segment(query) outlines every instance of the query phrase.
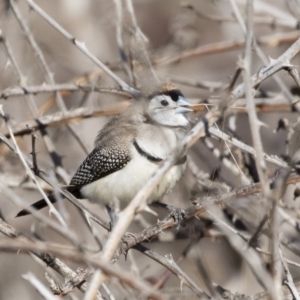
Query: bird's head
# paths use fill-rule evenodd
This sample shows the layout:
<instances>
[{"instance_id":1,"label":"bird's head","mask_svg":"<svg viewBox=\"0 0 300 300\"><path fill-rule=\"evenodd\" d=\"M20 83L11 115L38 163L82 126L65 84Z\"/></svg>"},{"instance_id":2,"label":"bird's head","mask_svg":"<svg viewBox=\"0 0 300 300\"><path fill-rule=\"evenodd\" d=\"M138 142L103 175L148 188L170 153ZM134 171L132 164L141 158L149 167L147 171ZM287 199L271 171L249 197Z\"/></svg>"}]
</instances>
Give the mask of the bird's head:
<instances>
[{"instance_id":1,"label":"bird's head","mask_svg":"<svg viewBox=\"0 0 300 300\"><path fill-rule=\"evenodd\" d=\"M160 91L150 96L149 109L149 114L153 120L160 124L170 126L188 126L189 122L185 114L193 110L188 107L191 105L183 95L181 91L172 85L170 84L165 84Z\"/></svg>"}]
</instances>

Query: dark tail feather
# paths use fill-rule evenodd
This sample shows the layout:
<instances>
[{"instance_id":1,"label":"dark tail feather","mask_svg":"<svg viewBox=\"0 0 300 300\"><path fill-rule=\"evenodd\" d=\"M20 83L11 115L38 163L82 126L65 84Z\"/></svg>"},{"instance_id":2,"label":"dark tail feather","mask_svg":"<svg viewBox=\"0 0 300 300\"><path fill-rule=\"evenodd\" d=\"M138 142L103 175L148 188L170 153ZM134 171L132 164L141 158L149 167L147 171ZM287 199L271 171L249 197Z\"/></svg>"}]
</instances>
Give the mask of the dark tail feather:
<instances>
[{"instance_id":1,"label":"dark tail feather","mask_svg":"<svg viewBox=\"0 0 300 300\"><path fill-rule=\"evenodd\" d=\"M39 210L47 206L47 202L43 199L40 200L30 206L32 208L36 210ZM20 211L16 216L17 217L25 216L31 214L27 209L24 209ZM53 203L57 202L56 198L55 198L54 194L50 194L52 195L48 195L49 200Z\"/></svg>"},{"instance_id":2,"label":"dark tail feather","mask_svg":"<svg viewBox=\"0 0 300 300\"><path fill-rule=\"evenodd\" d=\"M78 199L82 199L82 197L80 193L80 187L76 186L71 186L64 186L64 190L65 189L75 196ZM30 206L32 208L36 210L39 210L47 206L48 206L46 201L44 200L46 199L42 199L38 201ZM24 209L20 211L16 216L17 217L25 216L31 214L27 209ZM48 197L51 203L56 203L57 201L57 200L54 194L49 194ZM63 197L64 197L62 194L60 195Z\"/></svg>"}]
</instances>

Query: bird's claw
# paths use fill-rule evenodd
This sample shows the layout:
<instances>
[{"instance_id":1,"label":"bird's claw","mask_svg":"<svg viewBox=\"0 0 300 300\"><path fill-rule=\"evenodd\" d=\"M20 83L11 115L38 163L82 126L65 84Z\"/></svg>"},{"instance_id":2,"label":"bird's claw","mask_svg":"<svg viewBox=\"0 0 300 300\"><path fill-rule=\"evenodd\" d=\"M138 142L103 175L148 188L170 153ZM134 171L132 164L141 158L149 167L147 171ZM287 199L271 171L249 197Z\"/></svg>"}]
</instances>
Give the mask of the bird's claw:
<instances>
[{"instance_id":1,"label":"bird's claw","mask_svg":"<svg viewBox=\"0 0 300 300\"><path fill-rule=\"evenodd\" d=\"M177 230L179 230L183 221L184 221L186 214L185 210L183 209L168 205L167 204L167 209L168 209L170 213L169 216L173 218L177 226L176 227Z\"/></svg>"},{"instance_id":2,"label":"bird's claw","mask_svg":"<svg viewBox=\"0 0 300 300\"><path fill-rule=\"evenodd\" d=\"M124 246L124 245L128 245L127 240L128 237L134 237L132 238L136 239L135 235L129 232L126 232L122 238L121 237L120 250L121 254L123 254L125 258L126 261L127 259L128 248L127 250Z\"/></svg>"},{"instance_id":3,"label":"bird's claw","mask_svg":"<svg viewBox=\"0 0 300 300\"><path fill-rule=\"evenodd\" d=\"M114 222L112 221L109 222L109 227L108 232L111 232L114 226Z\"/></svg>"}]
</instances>

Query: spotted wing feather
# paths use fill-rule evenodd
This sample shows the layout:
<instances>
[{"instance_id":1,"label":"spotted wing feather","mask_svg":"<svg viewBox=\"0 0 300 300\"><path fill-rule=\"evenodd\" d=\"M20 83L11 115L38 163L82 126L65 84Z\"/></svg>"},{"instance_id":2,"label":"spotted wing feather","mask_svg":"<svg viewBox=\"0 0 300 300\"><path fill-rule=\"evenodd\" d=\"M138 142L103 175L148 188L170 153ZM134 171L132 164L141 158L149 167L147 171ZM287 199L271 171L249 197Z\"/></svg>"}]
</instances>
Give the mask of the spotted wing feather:
<instances>
[{"instance_id":1,"label":"spotted wing feather","mask_svg":"<svg viewBox=\"0 0 300 300\"><path fill-rule=\"evenodd\" d=\"M117 171L125 167L131 158L130 153L130 148L136 135L137 124L143 121L135 117L134 121L128 117L123 121L124 115L120 115L112 119L99 133L95 142L95 149L92 151L81 165L71 180L70 185L77 186L82 186L91 183Z\"/></svg>"},{"instance_id":2,"label":"spotted wing feather","mask_svg":"<svg viewBox=\"0 0 300 300\"><path fill-rule=\"evenodd\" d=\"M109 152L103 151L104 149L95 148L88 156L85 160L81 165L73 177L70 184L76 186L81 186L85 185L102 178L125 167L130 160L130 156L129 152L123 149L113 149Z\"/></svg>"}]
</instances>

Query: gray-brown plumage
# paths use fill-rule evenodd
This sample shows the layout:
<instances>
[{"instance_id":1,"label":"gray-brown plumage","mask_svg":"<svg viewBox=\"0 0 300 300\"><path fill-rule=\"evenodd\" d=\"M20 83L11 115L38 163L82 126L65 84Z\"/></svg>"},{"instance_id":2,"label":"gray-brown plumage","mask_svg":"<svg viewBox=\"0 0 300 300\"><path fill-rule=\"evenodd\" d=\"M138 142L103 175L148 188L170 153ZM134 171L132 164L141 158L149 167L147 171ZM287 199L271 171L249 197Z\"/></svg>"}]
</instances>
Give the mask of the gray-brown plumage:
<instances>
[{"instance_id":1,"label":"gray-brown plumage","mask_svg":"<svg viewBox=\"0 0 300 300\"><path fill-rule=\"evenodd\" d=\"M145 184L157 168L159 163L168 157L170 153L177 143L185 134L189 126L189 121L183 114L192 110L186 108L189 104L185 99L180 91L169 85L164 90L153 95L147 100L134 103L123 113L111 119L99 132L95 142L95 147L78 169L71 181L68 189L80 198L84 198L103 205L108 205L115 200L119 200L122 207L128 203ZM180 163L172 167L154 190L148 203L158 200L171 189L183 174L185 167L184 158ZM42 200L33 205L38 209L42 208L44 204ZM21 211L18 216L26 214L26 211ZM54 197L50 199L55 201Z\"/></svg>"}]
</instances>

